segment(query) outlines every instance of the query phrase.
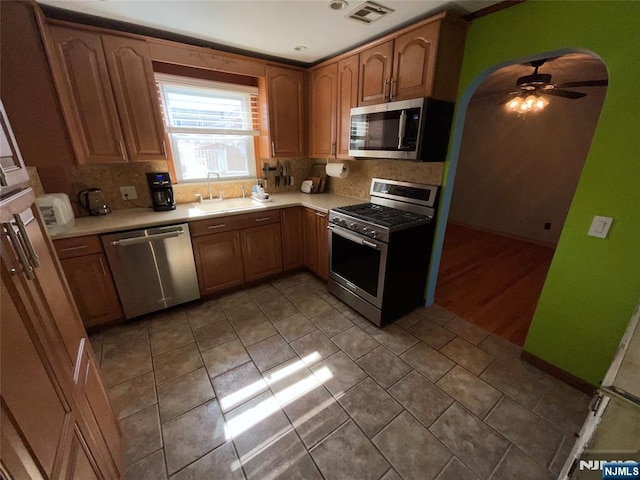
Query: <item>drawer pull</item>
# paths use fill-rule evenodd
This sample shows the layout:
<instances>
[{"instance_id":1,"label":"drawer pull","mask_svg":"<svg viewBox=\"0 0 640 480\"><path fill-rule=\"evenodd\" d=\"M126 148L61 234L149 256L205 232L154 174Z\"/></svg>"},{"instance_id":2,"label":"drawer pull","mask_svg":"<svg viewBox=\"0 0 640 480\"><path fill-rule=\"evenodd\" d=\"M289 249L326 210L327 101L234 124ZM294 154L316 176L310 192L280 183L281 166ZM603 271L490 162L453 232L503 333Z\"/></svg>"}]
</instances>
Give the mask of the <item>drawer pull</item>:
<instances>
[{"instance_id":1,"label":"drawer pull","mask_svg":"<svg viewBox=\"0 0 640 480\"><path fill-rule=\"evenodd\" d=\"M263 217L255 219L255 222L259 222L266 221L270 220L270 217Z\"/></svg>"},{"instance_id":2,"label":"drawer pull","mask_svg":"<svg viewBox=\"0 0 640 480\"><path fill-rule=\"evenodd\" d=\"M207 229L216 229L221 228L226 226L226 224L220 224L216 225L212 225L207 227Z\"/></svg>"},{"instance_id":3,"label":"drawer pull","mask_svg":"<svg viewBox=\"0 0 640 480\"><path fill-rule=\"evenodd\" d=\"M322 218L326 217L326 214L318 212L316 212L315 215Z\"/></svg>"},{"instance_id":4,"label":"drawer pull","mask_svg":"<svg viewBox=\"0 0 640 480\"><path fill-rule=\"evenodd\" d=\"M61 248L60 251L61 252L75 251L84 249L88 248L88 245L79 245L81 246L77 246Z\"/></svg>"}]
</instances>

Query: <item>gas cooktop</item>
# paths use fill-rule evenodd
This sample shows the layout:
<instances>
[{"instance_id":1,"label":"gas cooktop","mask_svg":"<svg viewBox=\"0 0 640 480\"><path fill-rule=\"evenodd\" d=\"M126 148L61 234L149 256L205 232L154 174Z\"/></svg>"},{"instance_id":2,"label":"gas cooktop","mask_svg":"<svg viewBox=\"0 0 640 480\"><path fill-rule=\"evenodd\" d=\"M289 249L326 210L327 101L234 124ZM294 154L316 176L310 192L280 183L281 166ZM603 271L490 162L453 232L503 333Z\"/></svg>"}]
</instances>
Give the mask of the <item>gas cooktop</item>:
<instances>
[{"instance_id":1,"label":"gas cooktop","mask_svg":"<svg viewBox=\"0 0 640 480\"><path fill-rule=\"evenodd\" d=\"M391 207L372 203L364 203L335 208L334 207L333 211L348 215L373 224L391 229L395 227L404 227L416 224L427 223L431 220L428 216Z\"/></svg>"}]
</instances>

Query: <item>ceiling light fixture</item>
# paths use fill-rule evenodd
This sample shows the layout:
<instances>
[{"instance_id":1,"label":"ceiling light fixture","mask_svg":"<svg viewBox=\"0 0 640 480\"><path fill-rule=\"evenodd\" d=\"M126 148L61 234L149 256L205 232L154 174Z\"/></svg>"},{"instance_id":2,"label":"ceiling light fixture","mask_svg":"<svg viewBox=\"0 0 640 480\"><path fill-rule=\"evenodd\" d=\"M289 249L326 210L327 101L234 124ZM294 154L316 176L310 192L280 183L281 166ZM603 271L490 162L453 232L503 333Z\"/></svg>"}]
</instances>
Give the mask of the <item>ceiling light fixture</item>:
<instances>
[{"instance_id":1,"label":"ceiling light fixture","mask_svg":"<svg viewBox=\"0 0 640 480\"><path fill-rule=\"evenodd\" d=\"M295 46L294 49L295 51L302 52L307 50L307 47L303 45L297 45L299 46Z\"/></svg>"},{"instance_id":2,"label":"ceiling light fixture","mask_svg":"<svg viewBox=\"0 0 640 480\"><path fill-rule=\"evenodd\" d=\"M344 0L331 0L328 5L330 9L335 10L341 10L347 7L348 6L348 2Z\"/></svg>"},{"instance_id":3,"label":"ceiling light fixture","mask_svg":"<svg viewBox=\"0 0 640 480\"><path fill-rule=\"evenodd\" d=\"M505 106L508 111L514 112L520 115L525 113L541 111L549 104L548 100L539 94L530 94L528 95L520 95L513 98L506 102Z\"/></svg>"}]
</instances>

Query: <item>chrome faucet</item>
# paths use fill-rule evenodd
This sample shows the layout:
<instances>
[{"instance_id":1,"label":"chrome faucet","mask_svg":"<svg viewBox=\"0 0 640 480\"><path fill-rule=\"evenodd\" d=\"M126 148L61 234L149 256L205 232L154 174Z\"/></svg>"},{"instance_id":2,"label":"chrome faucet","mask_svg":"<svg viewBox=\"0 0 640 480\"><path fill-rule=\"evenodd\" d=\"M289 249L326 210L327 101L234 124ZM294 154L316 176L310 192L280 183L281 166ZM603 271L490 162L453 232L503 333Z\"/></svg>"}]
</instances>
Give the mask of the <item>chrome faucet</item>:
<instances>
[{"instance_id":1,"label":"chrome faucet","mask_svg":"<svg viewBox=\"0 0 640 480\"><path fill-rule=\"evenodd\" d=\"M220 179L220 177L219 173L215 172L208 172L207 175L207 182L208 186L209 200L213 200L211 185L211 176L214 175L219 179ZM222 199L222 195L220 198Z\"/></svg>"},{"instance_id":2,"label":"chrome faucet","mask_svg":"<svg viewBox=\"0 0 640 480\"><path fill-rule=\"evenodd\" d=\"M244 185L242 187L241 185L242 197L242 198L246 198L246 193Z\"/></svg>"}]
</instances>

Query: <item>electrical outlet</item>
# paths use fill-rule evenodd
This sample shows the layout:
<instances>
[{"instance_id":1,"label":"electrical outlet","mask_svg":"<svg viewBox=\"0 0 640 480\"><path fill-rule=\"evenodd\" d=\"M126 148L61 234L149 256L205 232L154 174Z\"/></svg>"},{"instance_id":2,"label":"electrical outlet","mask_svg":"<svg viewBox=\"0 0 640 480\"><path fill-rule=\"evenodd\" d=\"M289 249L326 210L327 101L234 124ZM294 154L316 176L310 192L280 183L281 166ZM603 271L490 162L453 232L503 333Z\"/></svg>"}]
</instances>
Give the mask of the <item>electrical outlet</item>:
<instances>
[{"instance_id":1,"label":"electrical outlet","mask_svg":"<svg viewBox=\"0 0 640 480\"><path fill-rule=\"evenodd\" d=\"M134 200L138 198L137 195L136 188L133 186L121 186L120 189L123 201L124 200Z\"/></svg>"}]
</instances>

